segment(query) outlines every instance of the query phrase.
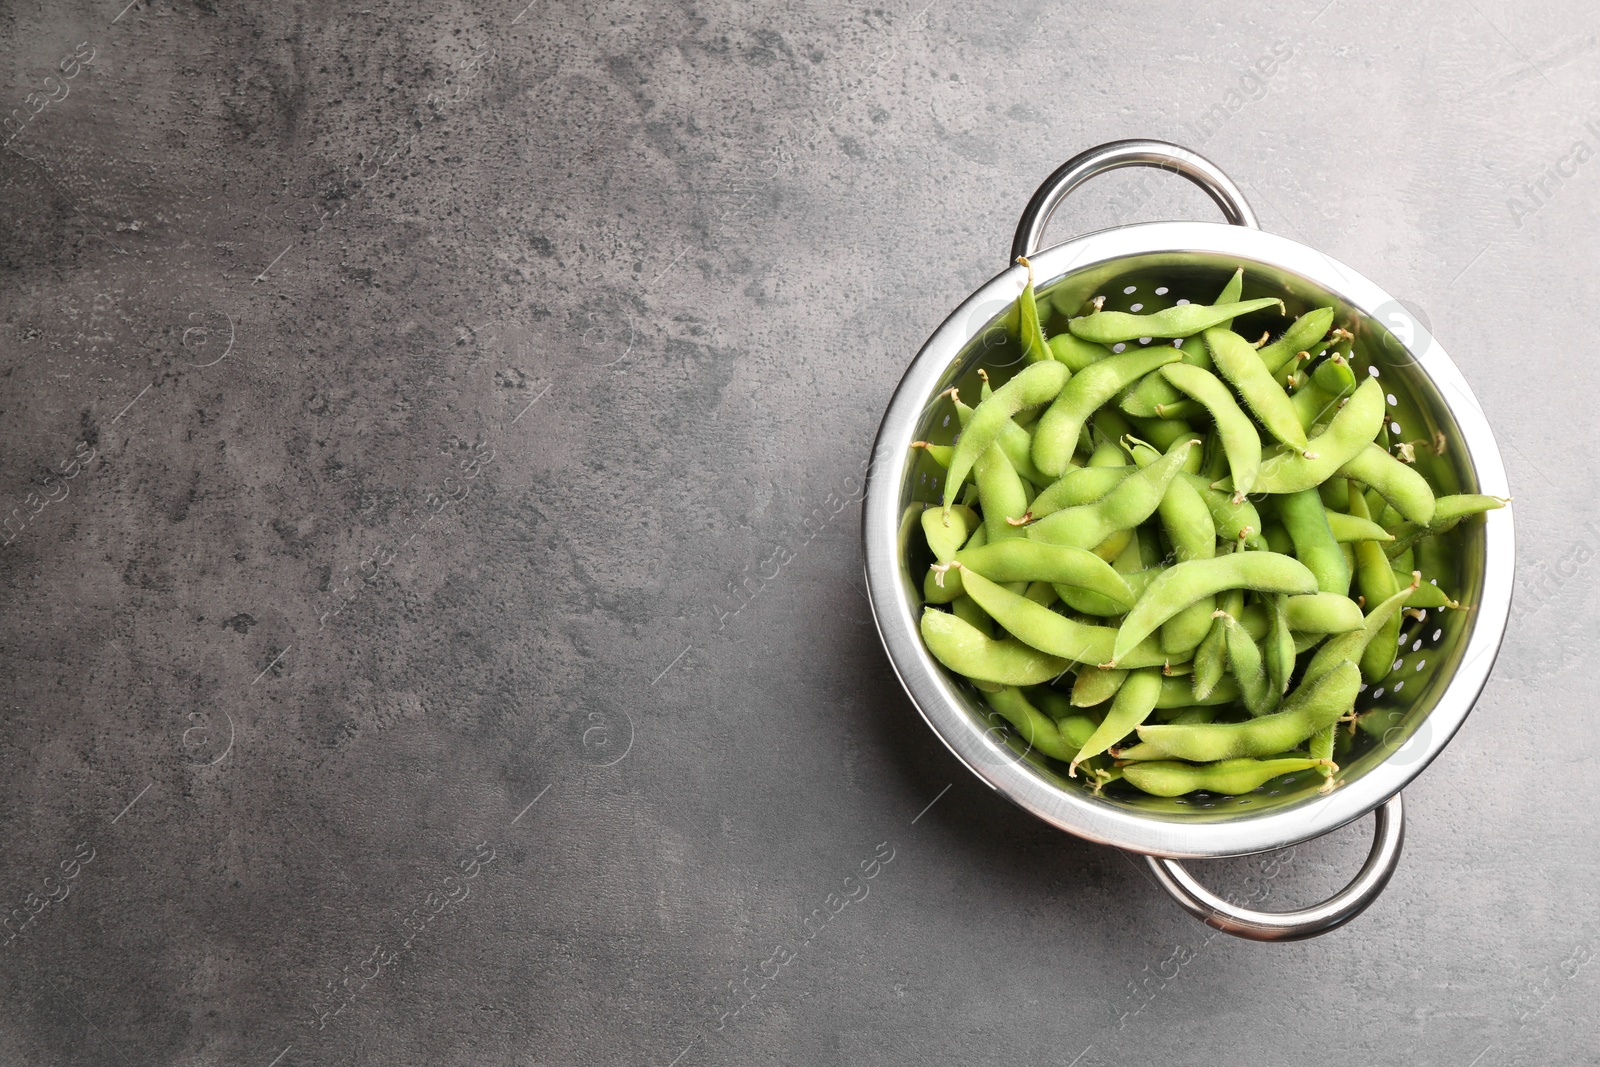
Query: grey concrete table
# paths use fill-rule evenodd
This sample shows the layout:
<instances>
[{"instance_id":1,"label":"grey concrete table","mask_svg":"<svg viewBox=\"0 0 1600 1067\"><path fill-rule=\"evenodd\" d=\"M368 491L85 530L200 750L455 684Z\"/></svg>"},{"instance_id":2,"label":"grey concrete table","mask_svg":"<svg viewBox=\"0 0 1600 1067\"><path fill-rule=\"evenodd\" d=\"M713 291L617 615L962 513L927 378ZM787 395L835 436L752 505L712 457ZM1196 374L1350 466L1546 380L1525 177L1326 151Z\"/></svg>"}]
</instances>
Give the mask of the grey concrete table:
<instances>
[{"instance_id":1,"label":"grey concrete table","mask_svg":"<svg viewBox=\"0 0 1600 1067\"><path fill-rule=\"evenodd\" d=\"M11 540L0 554L0 886L15 936L0 951L0 1063L167 1065L844 1063L1498 1065L1595 1059L1596 916L1592 713L1599 517L1593 419L1600 50L1589 5L1239 4L764 6L681 3L277 4L73 0L4 10L6 148L0 155L0 500ZM1521 591L1510 638L1476 715L1408 796L1409 850L1387 894L1351 927L1311 943L1265 947L1214 935L1179 912L1126 856L1057 834L984 791L933 739L899 690L877 641L860 584L858 475L885 402L914 350L953 304L1002 266L1016 214L1041 177L1084 146L1134 134L1170 138L1210 154L1242 184L1267 226L1343 259L1425 312L1497 425L1518 496ZM1361 823L1282 856L1209 865L1205 877L1230 893L1265 884L1274 906L1312 900L1349 877L1368 845ZM1057 220L1058 233L1149 217L1214 217L1197 190L1125 174L1102 179Z\"/></svg>"}]
</instances>

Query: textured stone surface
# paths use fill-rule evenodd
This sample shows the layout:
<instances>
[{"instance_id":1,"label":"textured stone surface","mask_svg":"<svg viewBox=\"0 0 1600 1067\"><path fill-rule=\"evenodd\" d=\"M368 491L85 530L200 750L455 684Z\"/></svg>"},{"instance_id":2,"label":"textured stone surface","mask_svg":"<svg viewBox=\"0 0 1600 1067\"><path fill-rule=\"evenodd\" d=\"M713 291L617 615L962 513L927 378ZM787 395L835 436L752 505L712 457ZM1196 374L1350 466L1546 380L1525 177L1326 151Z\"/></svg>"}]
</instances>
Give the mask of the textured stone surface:
<instances>
[{"instance_id":1,"label":"textured stone surface","mask_svg":"<svg viewBox=\"0 0 1600 1067\"><path fill-rule=\"evenodd\" d=\"M0 11L5 101L21 128L0 155L0 502L21 532L0 554L0 882L14 925L56 895L0 953L0 1063L36 1064L1115 1063L1504 1065L1595 1058L1596 924L1592 703L1599 531L1587 322L1596 300L1596 25L1580 3L1425 9L1343 0L1257 10L1235 4L786 6L723 4L186 4L69 0ZM1408 853L1386 895L1352 927L1308 944L1266 947L1213 936L1176 910L1125 856L1060 835L981 789L922 727L887 667L863 598L853 481L902 367L950 307L1002 266L1017 212L1045 173L1083 146L1137 134L1200 147L1240 181L1269 228L1326 250L1425 311L1498 427L1518 500L1521 601L1496 675L1464 731L1408 794ZM1215 864L1211 884L1306 902L1342 883L1367 848L1362 825L1298 849L1273 878L1263 859ZM1195 190L1124 173L1105 178L1060 214L1058 233L1144 217L1212 217ZM805 917L865 885L868 892L819 929Z\"/></svg>"}]
</instances>

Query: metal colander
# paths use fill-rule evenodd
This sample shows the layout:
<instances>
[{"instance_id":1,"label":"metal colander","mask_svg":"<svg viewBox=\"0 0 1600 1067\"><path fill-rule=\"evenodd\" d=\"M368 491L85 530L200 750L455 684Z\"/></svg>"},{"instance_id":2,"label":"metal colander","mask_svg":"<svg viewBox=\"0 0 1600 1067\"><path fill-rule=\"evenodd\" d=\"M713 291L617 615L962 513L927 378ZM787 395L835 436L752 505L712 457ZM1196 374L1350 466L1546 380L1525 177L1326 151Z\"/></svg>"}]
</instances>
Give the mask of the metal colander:
<instances>
[{"instance_id":1,"label":"metal colander","mask_svg":"<svg viewBox=\"0 0 1600 1067\"><path fill-rule=\"evenodd\" d=\"M1247 796L1152 797L1112 787L1099 796L1003 727L973 686L943 669L924 649L917 628L927 558L916 534L919 512L940 499L944 471L912 440L953 441L958 428L937 395L954 384L974 397L981 366L998 386L1022 364L1012 320L1026 271L1014 265L972 295L941 325L916 357L890 404L876 443L863 514L867 580L875 617L889 657L913 701L941 739L982 780L1034 814L1076 835L1150 856L1159 879L1193 914L1228 932L1267 940L1313 936L1347 921L1378 896L1397 862L1402 838L1399 792L1449 742L1483 687L1508 619L1513 565L1511 508L1463 524L1445 538L1447 566L1439 584L1469 609L1407 615L1390 677L1362 691L1357 708L1382 730L1360 731L1340 757L1342 786L1324 796L1318 772L1277 779ZM1483 412L1456 368L1415 315L1357 272L1302 244L1261 231L1233 183L1210 163L1178 146L1138 140L1103 146L1071 160L1047 180L1024 214L1013 253L1030 255L1047 333L1057 333L1097 295L1108 309L1150 312L1184 299L1209 303L1237 267L1244 267L1244 297L1282 297L1291 317L1318 306L1336 307L1337 322L1354 332L1353 363L1359 375L1376 374L1388 397L1388 431L1394 441L1416 441L1416 465L1440 493L1479 492L1509 496L1502 463ZM1248 912L1210 894L1172 859L1251 854L1314 838L1376 810L1380 827L1367 865L1347 890L1317 908L1282 915ZM1115 227L1034 252L1050 212L1073 187L1106 169L1151 164L1178 171L1209 192L1234 224L1163 222Z\"/></svg>"}]
</instances>

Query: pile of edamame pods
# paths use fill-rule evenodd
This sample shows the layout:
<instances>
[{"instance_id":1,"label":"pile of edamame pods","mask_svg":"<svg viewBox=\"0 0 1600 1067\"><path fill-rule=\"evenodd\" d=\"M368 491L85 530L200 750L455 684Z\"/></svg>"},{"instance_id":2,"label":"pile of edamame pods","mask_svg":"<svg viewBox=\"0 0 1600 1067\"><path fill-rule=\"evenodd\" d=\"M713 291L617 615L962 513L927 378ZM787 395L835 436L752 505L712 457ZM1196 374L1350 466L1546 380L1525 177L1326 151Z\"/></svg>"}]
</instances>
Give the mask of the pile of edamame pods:
<instances>
[{"instance_id":1,"label":"pile of edamame pods","mask_svg":"<svg viewBox=\"0 0 1600 1067\"><path fill-rule=\"evenodd\" d=\"M1101 789L1113 781L1157 797L1248 793L1283 775L1320 770L1326 791L1339 785L1337 761L1355 731L1357 695L1391 670L1403 613L1461 608L1438 583L1452 574L1443 538L1460 523L1506 502L1478 494L1438 495L1415 465L1418 446L1443 450L1448 441L1391 442L1385 395L1375 376L1357 373L1352 336L1325 306L1290 319L1277 298L1241 299L1244 271L1238 270L1211 305L1183 302L1148 313L1109 311L1098 296L1047 338L1030 274L1012 317L1022 355L1009 379L966 401L952 388L935 401L952 406L961 430L951 445L916 442L945 470L941 500L920 515L930 562L923 583L922 636L933 657L971 682L1031 749ZM1278 326L1253 341L1232 329L1239 318L1264 326L1275 314Z\"/></svg>"}]
</instances>

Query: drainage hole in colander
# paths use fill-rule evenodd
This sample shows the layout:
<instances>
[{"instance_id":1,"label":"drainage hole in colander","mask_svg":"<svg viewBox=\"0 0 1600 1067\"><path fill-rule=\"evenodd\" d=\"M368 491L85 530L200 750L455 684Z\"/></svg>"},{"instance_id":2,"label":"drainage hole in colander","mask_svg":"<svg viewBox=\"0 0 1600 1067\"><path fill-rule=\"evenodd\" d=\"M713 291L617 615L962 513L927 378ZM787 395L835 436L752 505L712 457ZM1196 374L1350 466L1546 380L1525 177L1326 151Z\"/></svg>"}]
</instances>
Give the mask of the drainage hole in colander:
<instances>
[{"instance_id":1,"label":"drainage hole in colander","mask_svg":"<svg viewBox=\"0 0 1600 1067\"><path fill-rule=\"evenodd\" d=\"M1437 642L1441 639L1442 633L1442 629L1436 629L1432 636L1432 641Z\"/></svg>"},{"instance_id":2,"label":"drainage hole in colander","mask_svg":"<svg viewBox=\"0 0 1600 1067\"><path fill-rule=\"evenodd\" d=\"M1169 291L1167 287L1163 286L1155 288L1154 292L1157 295L1165 295Z\"/></svg>"},{"instance_id":3,"label":"drainage hole in colander","mask_svg":"<svg viewBox=\"0 0 1600 1067\"><path fill-rule=\"evenodd\" d=\"M1375 701L1383 696L1385 689L1381 687L1374 691L1372 698Z\"/></svg>"},{"instance_id":4,"label":"drainage hole in colander","mask_svg":"<svg viewBox=\"0 0 1600 1067\"><path fill-rule=\"evenodd\" d=\"M1143 310L1143 303L1136 302L1130 305L1129 311L1137 313Z\"/></svg>"},{"instance_id":5,"label":"drainage hole in colander","mask_svg":"<svg viewBox=\"0 0 1600 1067\"><path fill-rule=\"evenodd\" d=\"M1136 292L1137 288L1138 287L1131 285L1125 287L1123 291L1125 295L1132 294Z\"/></svg>"},{"instance_id":6,"label":"drainage hole in colander","mask_svg":"<svg viewBox=\"0 0 1600 1067\"><path fill-rule=\"evenodd\" d=\"M1397 693L1402 689L1405 684L1403 680L1395 683L1393 687L1393 692Z\"/></svg>"},{"instance_id":7,"label":"drainage hole in colander","mask_svg":"<svg viewBox=\"0 0 1600 1067\"><path fill-rule=\"evenodd\" d=\"M1419 672L1426 666L1426 659L1421 659L1415 664L1414 671Z\"/></svg>"}]
</instances>

